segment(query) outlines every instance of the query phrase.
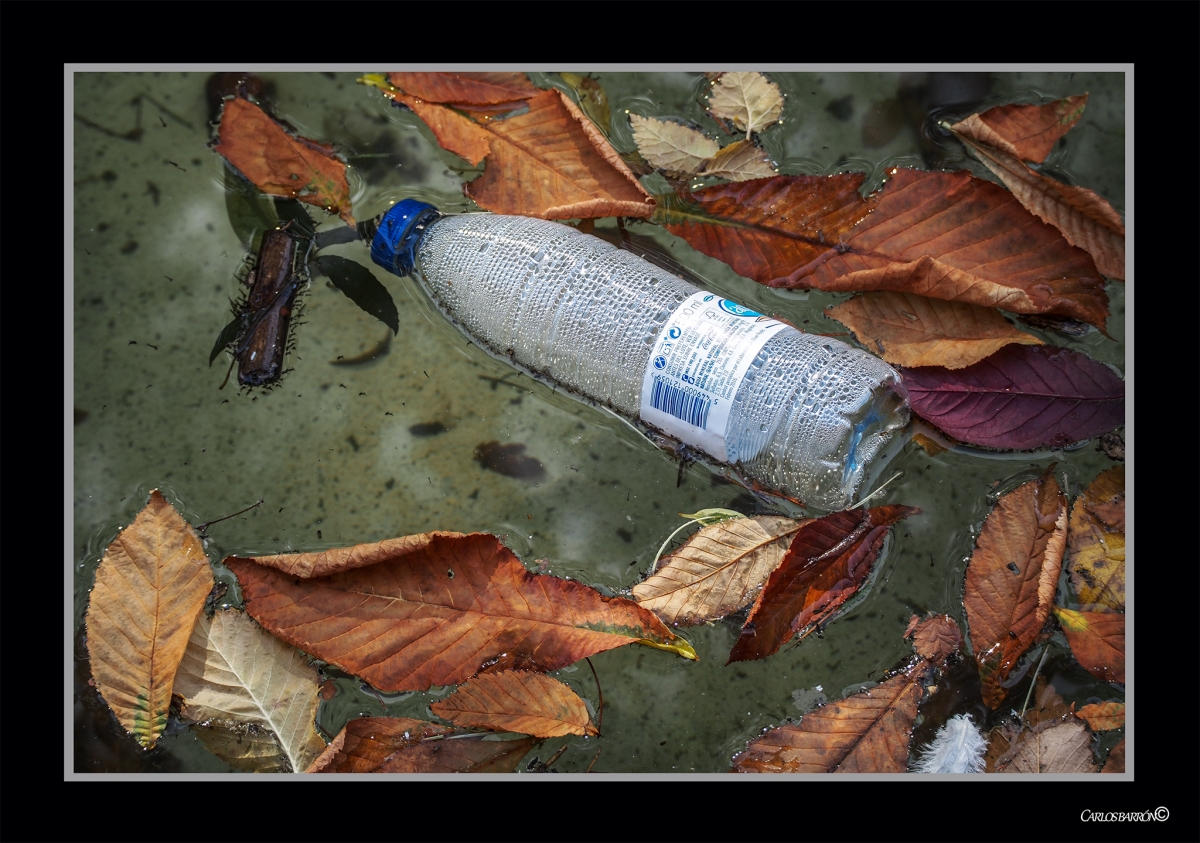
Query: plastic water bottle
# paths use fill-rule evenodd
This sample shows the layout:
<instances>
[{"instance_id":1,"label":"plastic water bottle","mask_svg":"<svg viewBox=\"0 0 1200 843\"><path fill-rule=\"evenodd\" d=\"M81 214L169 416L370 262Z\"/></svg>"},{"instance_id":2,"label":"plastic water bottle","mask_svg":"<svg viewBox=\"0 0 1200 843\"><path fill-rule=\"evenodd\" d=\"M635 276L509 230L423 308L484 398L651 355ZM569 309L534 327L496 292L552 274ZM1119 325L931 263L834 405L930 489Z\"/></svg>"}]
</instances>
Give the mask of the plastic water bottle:
<instances>
[{"instance_id":1,"label":"plastic water bottle","mask_svg":"<svg viewBox=\"0 0 1200 843\"><path fill-rule=\"evenodd\" d=\"M372 259L393 273L418 278L441 310L477 344L541 378L679 440L766 488L829 511L852 504L865 470L893 433L908 422L909 410L899 375L880 359L834 339L808 334L696 287L645 260L566 225L538 219L483 213L445 216L417 200L403 200L384 214L372 243Z\"/></svg>"}]
</instances>

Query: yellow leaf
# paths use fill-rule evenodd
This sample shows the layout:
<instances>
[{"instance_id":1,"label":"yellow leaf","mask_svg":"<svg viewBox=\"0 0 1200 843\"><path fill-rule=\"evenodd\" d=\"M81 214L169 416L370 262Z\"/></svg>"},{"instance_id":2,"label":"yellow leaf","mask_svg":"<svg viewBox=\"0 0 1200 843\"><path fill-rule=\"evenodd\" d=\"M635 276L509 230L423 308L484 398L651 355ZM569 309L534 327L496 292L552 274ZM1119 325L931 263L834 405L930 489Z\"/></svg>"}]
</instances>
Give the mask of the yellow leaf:
<instances>
[{"instance_id":1,"label":"yellow leaf","mask_svg":"<svg viewBox=\"0 0 1200 843\"><path fill-rule=\"evenodd\" d=\"M1120 610L1125 608L1125 551L1124 502L1125 466L1117 466L1101 473L1075 501L1071 509L1068 548L1068 572L1073 586L1082 604L1097 604Z\"/></svg>"}]
</instances>

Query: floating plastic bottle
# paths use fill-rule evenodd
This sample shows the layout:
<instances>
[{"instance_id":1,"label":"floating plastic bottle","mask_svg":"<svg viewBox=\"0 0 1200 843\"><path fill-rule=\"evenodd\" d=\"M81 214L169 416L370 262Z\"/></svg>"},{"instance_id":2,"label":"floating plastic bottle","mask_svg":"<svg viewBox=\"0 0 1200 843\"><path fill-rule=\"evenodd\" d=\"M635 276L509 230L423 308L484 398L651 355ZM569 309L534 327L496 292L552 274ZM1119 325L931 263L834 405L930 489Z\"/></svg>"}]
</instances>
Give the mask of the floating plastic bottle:
<instances>
[{"instance_id":1,"label":"floating plastic bottle","mask_svg":"<svg viewBox=\"0 0 1200 843\"><path fill-rule=\"evenodd\" d=\"M831 338L807 334L715 294L701 290L644 259L566 225L532 218L481 213L447 216L416 200L403 200L383 215L372 244L372 259L393 273L418 278L441 310L476 343L545 380L672 437L766 488L823 509L839 509L852 504L868 465L910 414L898 373L876 357Z\"/></svg>"}]
</instances>

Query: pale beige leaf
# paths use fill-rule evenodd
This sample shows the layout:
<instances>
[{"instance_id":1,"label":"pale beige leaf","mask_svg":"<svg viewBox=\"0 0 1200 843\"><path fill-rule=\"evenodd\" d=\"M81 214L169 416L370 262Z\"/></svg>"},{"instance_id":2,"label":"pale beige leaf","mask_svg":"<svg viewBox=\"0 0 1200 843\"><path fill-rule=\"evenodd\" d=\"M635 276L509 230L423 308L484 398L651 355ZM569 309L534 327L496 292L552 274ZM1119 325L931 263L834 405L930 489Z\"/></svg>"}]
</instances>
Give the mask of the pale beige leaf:
<instances>
[{"instance_id":1,"label":"pale beige leaf","mask_svg":"<svg viewBox=\"0 0 1200 843\"><path fill-rule=\"evenodd\" d=\"M141 745L152 748L166 726L173 682L195 621L213 584L210 565L200 540L191 526L156 489L143 510L108 546L98 567L87 613L87 646L96 686L123 726Z\"/></svg>"},{"instance_id":2,"label":"pale beige leaf","mask_svg":"<svg viewBox=\"0 0 1200 843\"><path fill-rule=\"evenodd\" d=\"M722 75L712 89L709 102L709 111L716 117L731 120L738 129L751 133L779 119L784 101L778 87L758 72L730 72Z\"/></svg>"},{"instance_id":3,"label":"pale beige leaf","mask_svg":"<svg viewBox=\"0 0 1200 843\"><path fill-rule=\"evenodd\" d=\"M1052 725L1044 729L1026 730L1020 734L1007 759L1001 759L997 764L997 772L1008 773L1096 773L1097 769L1090 747L1091 733L1083 722L1076 720Z\"/></svg>"},{"instance_id":4,"label":"pale beige leaf","mask_svg":"<svg viewBox=\"0 0 1200 843\"><path fill-rule=\"evenodd\" d=\"M697 624L727 616L752 602L765 581L783 557L797 531L811 519L797 520L772 516L728 520L702 528L673 554L665 559L658 570L632 589L633 598L641 605L653 611L667 623L685 625Z\"/></svg>"},{"instance_id":5,"label":"pale beige leaf","mask_svg":"<svg viewBox=\"0 0 1200 843\"><path fill-rule=\"evenodd\" d=\"M292 771L304 771L326 746L314 728L319 692L318 674L304 655L268 633L241 611L231 609L215 613L213 620L203 617L197 622L177 677L174 692L184 698L183 715L194 721L229 720L270 730L277 739Z\"/></svg>"},{"instance_id":6,"label":"pale beige leaf","mask_svg":"<svg viewBox=\"0 0 1200 843\"><path fill-rule=\"evenodd\" d=\"M629 114L634 139L641 154L653 167L660 169L673 176L689 175L696 172L707 160L717 154L720 148L717 142L694 129L680 124L634 114Z\"/></svg>"},{"instance_id":7,"label":"pale beige leaf","mask_svg":"<svg viewBox=\"0 0 1200 843\"><path fill-rule=\"evenodd\" d=\"M977 363L1009 343L1044 344L1038 337L1018 330L994 309L962 302L928 298L914 293L886 291L865 293L826 310L827 315L847 325L861 342L891 364L910 367L931 366L959 369Z\"/></svg>"},{"instance_id":8,"label":"pale beige leaf","mask_svg":"<svg viewBox=\"0 0 1200 843\"><path fill-rule=\"evenodd\" d=\"M229 720L211 720L192 724L192 731L210 751L239 771L255 773L282 773L293 772L290 763L274 733L257 725Z\"/></svg>"},{"instance_id":9,"label":"pale beige leaf","mask_svg":"<svg viewBox=\"0 0 1200 843\"><path fill-rule=\"evenodd\" d=\"M715 176L735 181L740 181L775 176L777 172L774 164L766 153L757 147L748 138L730 144L719 151L705 166L701 174L705 176Z\"/></svg>"}]
</instances>

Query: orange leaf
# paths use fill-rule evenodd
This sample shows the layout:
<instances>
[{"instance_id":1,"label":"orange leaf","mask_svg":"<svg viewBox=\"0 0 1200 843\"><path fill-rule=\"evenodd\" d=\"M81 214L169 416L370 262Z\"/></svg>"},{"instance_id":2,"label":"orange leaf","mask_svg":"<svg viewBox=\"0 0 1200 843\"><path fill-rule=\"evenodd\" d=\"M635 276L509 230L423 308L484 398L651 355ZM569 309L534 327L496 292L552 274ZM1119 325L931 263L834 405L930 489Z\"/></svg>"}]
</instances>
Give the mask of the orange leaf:
<instances>
[{"instance_id":1,"label":"orange leaf","mask_svg":"<svg viewBox=\"0 0 1200 843\"><path fill-rule=\"evenodd\" d=\"M1072 96L1043 105L1009 105L996 107L979 114L974 114L950 127L955 133L1004 152L1019 159L1041 163L1046 158L1056 142L1079 121L1089 98L1086 93L1081 96Z\"/></svg>"},{"instance_id":2,"label":"orange leaf","mask_svg":"<svg viewBox=\"0 0 1200 843\"><path fill-rule=\"evenodd\" d=\"M953 301L947 301L901 292L874 292L861 295L826 310L827 315L847 325L864 345L878 352L889 363L902 366L940 366L951 369L960 369L978 362L1009 343L1044 344L1037 337L1018 330L994 309Z\"/></svg>"},{"instance_id":3,"label":"orange leaf","mask_svg":"<svg viewBox=\"0 0 1200 843\"><path fill-rule=\"evenodd\" d=\"M819 773L824 772L898 773L907 771L912 729L923 690L922 680L924 661L908 671L866 691L821 707L803 717L798 724L776 727L752 742L733 759L733 772Z\"/></svg>"},{"instance_id":4,"label":"orange leaf","mask_svg":"<svg viewBox=\"0 0 1200 843\"><path fill-rule=\"evenodd\" d=\"M1067 513L1066 500L1049 470L1038 480L1032 480L1002 496L986 519L967 569L963 599L972 647L980 669L984 701L994 710L1005 698L1004 681L1022 653L1033 643L1045 624L1053 602L1065 546Z\"/></svg>"},{"instance_id":5,"label":"orange leaf","mask_svg":"<svg viewBox=\"0 0 1200 843\"><path fill-rule=\"evenodd\" d=\"M424 102L414 97L399 92L383 89L384 95L409 107L432 131L440 146L464 159L473 165L479 164L489 152L488 133L483 127L453 110L439 105Z\"/></svg>"},{"instance_id":6,"label":"orange leaf","mask_svg":"<svg viewBox=\"0 0 1200 843\"><path fill-rule=\"evenodd\" d=\"M977 143L964 137L964 143L1012 192L1022 205L1039 218L1058 229L1069 243L1087 252L1104 275L1121 280L1125 279L1125 230L1122 218L1106 200L1087 188L1067 185L1034 171L1018 159L1006 153Z\"/></svg>"},{"instance_id":7,"label":"orange leaf","mask_svg":"<svg viewBox=\"0 0 1200 843\"><path fill-rule=\"evenodd\" d=\"M197 533L156 489L131 525L122 530L106 549L97 570L86 616L87 646L95 685L122 725L143 747L153 747L166 726L174 681L196 621L214 582L207 557Z\"/></svg>"},{"instance_id":8,"label":"orange leaf","mask_svg":"<svg viewBox=\"0 0 1200 843\"><path fill-rule=\"evenodd\" d=\"M1125 725L1125 704L1120 702L1106 702L1086 705L1079 709L1075 714L1080 718L1086 721L1093 731L1105 731L1119 728Z\"/></svg>"},{"instance_id":9,"label":"orange leaf","mask_svg":"<svg viewBox=\"0 0 1200 843\"><path fill-rule=\"evenodd\" d=\"M526 671L503 671L478 676L461 686L448 699L431 704L434 713L458 725L522 733L541 738L564 736L569 734L598 736L600 732L592 725L585 703L568 686L551 677Z\"/></svg>"},{"instance_id":10,"label":"orange leaf","mask_svg":"<svg viewBox=\"0 0 1200 843\"><path fill-rule=\"evenodd\" d=\"M1070 246L1058 231L1036 219L1004 188L966 174L895 169L882 189L864 200L857 195L864 176L854 173L831 176L784 176L708 187L684 196L694 207L664 210L655 218L699 251L728 263L737 273L772 287L819 289L834 292L890 290L1026 313L1053 313L1078 318L1102 327L1108 311L1103 279L1086 253Z\"/></svg>"},{"instance_id":11,"label":"orange leaf","mask_svg":"<svg viewBox=\"0 0 1200 843\"><path fill-rule=\"evenodd\" d=\"M1054 612L1066 636L1072 652L1083 667L1098 678L1125 684L1125 616L1123 612L1090 612L1069 610L1055 606Z\"/></svg>"},{"instance_id":12,"label":"orange leaf","mask_svg":"<svg viewBox=\"0 0 1200 843\"><path fill-rule=\"evenodd\" d=\"M794 636L804 637L819 624L826 622L866 582L890 525L921 510L907 506L884 506L867 510L859 509L840 511L806 523L797 531L786 554L764 586L726 663L762 658L772 654Z\"/></svg>"},{"instance_id":13,"label":"orange leaf","mask_svg":"<svg viewBox=\"0 0 1200 843\"><path fill-rule=\"evenodd\" d=\"M388 74L388 79L392 84L406 93L423 100L435 103L450 103L458 105L492 105L524 100L541 93L541 89L535 87L523 72L393 72Z\"/></svg>"},{"instance_id":14,"label":"orange leaf","mask_svg":"<svg viewBox=\"0 0 1200 843\"><path fill-rule=\"evenodd\" d=\"M529 112L485 125L491 150L484 174L466 185L467 194L483 208L499 213L554 219L587 218L611 216L650 217L654 202L603 135L575 105L557 90L548 90L528 99Z\"/></svg>"},{"instance_id":15,"label":"orange leaf","mask_svg":"<svg viewBox=\"0 0 1200 843\"><path fill-rule=\"evenodd\" d=\"M348 225L354 225L345 164L337 158L332 147L297 136L293 137L257 106L245 99L235 98L226 101L219 129L219 140L215 148L254 185L267 194L291 197L339 215Z\"/></svg>"},{"instance_id":16,"label":"orange leaf","mask_svg":"<svg viewBox=\"0 0 1200 843\"><path fill-rule=\"evenodd\" d=\"M545 671L560 668L595 653L636 642L695 658L690 645L675 636L650 612L623 598L607 598L581 583L527 572L510 550L492 535L435 532L323 552L224 560L240 581L248 613L267 629L307 653L363 678L382 691L424 690L433 685L459 684L501 658L503 665Z\"/></svg>"},{"instance_id":17,"label":"orange leaf","mask_svg":"<svg viewBox=\"0 0 1200 843\"><path fill-rule=\"evenodd\" d=\"M535 738L501 741L485 741L475 735L444 739L455 731L430 722L406 718L373 717L350 720L306 772L313 773L401 773L512 772L521 759L538 742Z\"/></svg>"},{"instance_id":18,"label":"orange leaf","mask_svg":"<svg viewBox=\"0 0 1200 843\"><path fill-rule=\"evenodd\" d=\"M1074 590L1083 604L1096 604L1119 610L1125 607L1125 506L1125 466L1117 466L1100 473L1075 501L1071 509L1068 545L1068 571Z\"/></svg>"}]
</instances>

